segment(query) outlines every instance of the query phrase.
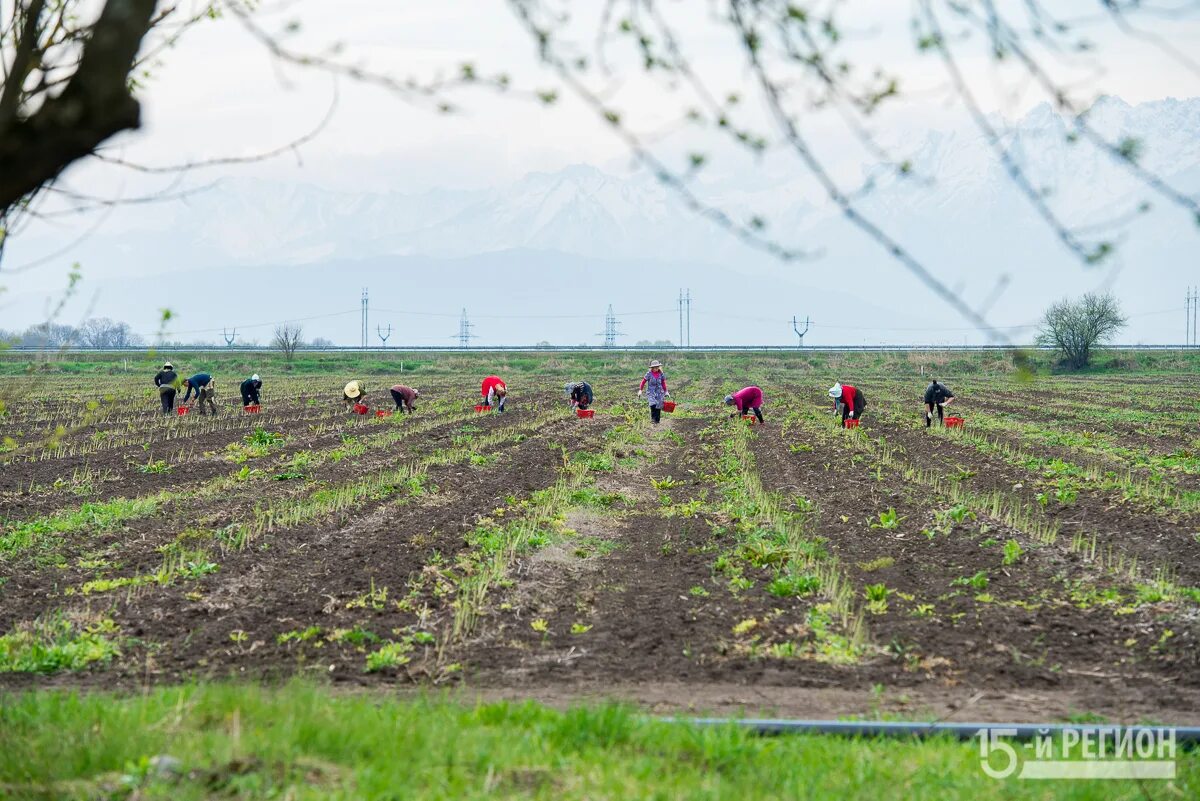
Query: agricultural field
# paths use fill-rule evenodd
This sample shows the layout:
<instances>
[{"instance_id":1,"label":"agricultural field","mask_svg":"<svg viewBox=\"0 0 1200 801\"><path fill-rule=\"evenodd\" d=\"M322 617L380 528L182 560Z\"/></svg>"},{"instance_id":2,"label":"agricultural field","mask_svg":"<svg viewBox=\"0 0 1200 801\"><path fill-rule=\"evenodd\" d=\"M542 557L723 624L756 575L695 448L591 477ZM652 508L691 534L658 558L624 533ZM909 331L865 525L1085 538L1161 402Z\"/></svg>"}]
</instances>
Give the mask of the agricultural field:
<instances>
[{"instance_id":1,"label":"agricultural field","mask_svg":"<svg viewBox=\"0 0 1200 801\"><path fill-rule=\"evenodd\" d=\"M758 356L679 356L665 365L677 410L655 427L635 396L641 356L577 357L546 354L500 363L457 357L406 367L383 361L361 372L375 406L392 407L385 388L402 381L421 389L416 415L349 415L340 402L347 371L280 376L266 369L262 413L244 414L219 369L219 415L161 416L147 371L63 375L59 370L0 378L0 611L0 690L69 687L116 689L203 679L297 677L343 687L442 688L490 700L534 698L554 705L610 697L659 712L771 713L791 716L1200 722L1200 381L1185 373L1026 377L914 357L883 366ZM932 369L954 389L965 428L925 430L919 398ZM856 384L869 400L860 429L836 428L824 390L836 379ZM751 382L764 388L766 426L730 418L720 398ZM478 379L495 369L510 383L509 411L477 415ZM576 419L561 396L569 378L589 378L598 395L594 419Z\"/></svg>"}]
</instances>

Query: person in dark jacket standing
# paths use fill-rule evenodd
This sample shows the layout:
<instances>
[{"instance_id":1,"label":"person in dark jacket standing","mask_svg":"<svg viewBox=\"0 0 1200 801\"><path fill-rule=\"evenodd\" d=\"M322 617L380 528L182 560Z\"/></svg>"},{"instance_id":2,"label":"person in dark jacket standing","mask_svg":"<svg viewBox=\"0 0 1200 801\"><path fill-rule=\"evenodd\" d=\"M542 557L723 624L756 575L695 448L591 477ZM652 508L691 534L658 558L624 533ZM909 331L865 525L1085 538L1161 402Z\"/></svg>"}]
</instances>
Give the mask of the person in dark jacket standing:
<instances>
[{"instance_id":1,"label":"person in dark jacket standing","mask_svg":"<svg viewBox=\"0 0 1200 801\"><path fill-rule=\"evenodd\" d=\"M260 391L262 386L262 382L258 374L254 374L248 379L244 381L240 384L240 392L243 406L260 405Z\"/></svg>"},{"instance_id":2,"label":"person in dark jacket standing","mask_svg":"<svg viewBox=\"0 0 1200 801\"><path fill-rule=\"evenodd\" d=\"M415 400L421 396L419 390L402 385L397 385L392 387L390 391L396 406L396 411L402 412L406 410L411 414L415 412Z\"/></svg>"},{"instance_id":3,"label":"person in dark jacket standing","mask_svg":"<svg viewBox=\"0 0 1200 801\"><path fill-rule=\"evenodd\" d=\"M845 427L847 419L860 419L866 404L865 395L854 386L837 383L829 389L829 395L834 401L834 414L841 414L841 426Z\"/></svg>"},{"instance_id":4,"label":"person in dark jacket standing","mask_svg":"<svg viewBox=\"0 0 1200 801\"><path fill-rule=\"evenodd\" d=\"M925 411L925 420L927 429L931 426L933 414L935 407L940 424L944 422L944 406L950 405L955 397L953 392L946 386L935 379L927 387L924 394Z\"/></svg>"},{"instance_id":5,"label":"person in dark jacket standing","mask_svg":"<svg viewBox=\"0 0 1200 801\"><path fill-rule=\"evenodd\" d=\"M593 390L590 384L581 380L580 382L570 382L565 385L566 394L573 407L582 410L586 410L591 406L594 401L594 395Z\"/></svg>"},{"instance_id":6,"label":"person in dark jacket standing","mask_svg":"<svg viewBox=\"0 0 1200 801\"><path fill-rule=\"evenodd\" d=\"M202 373L191 376L183 382L186 388L185 396L182 402L186 403L194 391L196 395L200 414L205 415L205 404L207 403L213 415L217 413L214 400L215 394L215 383L210 374Z\"/></svg>"},{"instance_id":7,"label":"person in dark jacket standing","mask_svg":"<svg viewBox=\"0 0 1200 801\"><path fill-rule=\"evenodd\" d=\"M174 409L174 404L180 380L171 363L167 362L155 376L154 381L159 393L163 414L170 414Z\"/></svg>"}]
</instances>

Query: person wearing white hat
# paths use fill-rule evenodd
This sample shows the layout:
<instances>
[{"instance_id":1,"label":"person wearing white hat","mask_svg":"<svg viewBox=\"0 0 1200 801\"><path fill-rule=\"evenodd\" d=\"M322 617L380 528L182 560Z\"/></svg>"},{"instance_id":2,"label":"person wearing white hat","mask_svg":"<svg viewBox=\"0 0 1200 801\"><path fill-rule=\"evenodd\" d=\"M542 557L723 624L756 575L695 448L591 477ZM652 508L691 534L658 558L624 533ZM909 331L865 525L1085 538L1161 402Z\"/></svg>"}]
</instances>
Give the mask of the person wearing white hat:
<instances>
[{"instance_id":1,"label":"person wearing white hat","mask_svg":"<svg viewBox=\"0 0 1200 801\"><path fill-rule=\"evenodd\" d=\"M844 428L847 419L859 419L866 405L865 395L855 387L847 384L836 383L828 392L834 403L833 413L841 415L841 424Z\"/></svg>"},{"instance_id":2,"label":"person wearing white hat","mask_svg":"<svg viewBox=\"0 0 1200 801\"><path fill-rule=\"evenodd\" d=\"M262 386L262 382L258 374L254 374L248 379L244 381L240 384L240 390L243 406L260 405L260 391Z\"/></svg>"},{"instance_id":3,"label":"person wearing white hat","mask_svg":"<svg viewBox=\"0 0 1200 801\"><path fill-rule=\"evenodd\" d=\"M366 400L366 390L361 380L352 380L345 385L344 390L344 402L347 409L359 403L365 404Z\"/></svg>"},{"instance_id":4,"label":"person wearing white hat","mask_svg":"<svg viewBox=\"0 0 1200 801\"><path fill-rule=\"evenodd\" d=\"M171 363L167 361L153 379L158 390L163 414L170 414L174 409L175 398L180 385L180 380Z\"/></svg>"},{"instance_id":5,"label":"person wearing white hat","mask_svg":"<svg viewBox=\"0 0 1200 801\"><path fill-rule=\"evenodd\" d=\"M655 425L660 422L664 399L670 397L661 363L657 360L653 360L650 365L642 380L637 394L640 398L644 392L649 405L652 421Z\"/></svg>"}]
</instances>

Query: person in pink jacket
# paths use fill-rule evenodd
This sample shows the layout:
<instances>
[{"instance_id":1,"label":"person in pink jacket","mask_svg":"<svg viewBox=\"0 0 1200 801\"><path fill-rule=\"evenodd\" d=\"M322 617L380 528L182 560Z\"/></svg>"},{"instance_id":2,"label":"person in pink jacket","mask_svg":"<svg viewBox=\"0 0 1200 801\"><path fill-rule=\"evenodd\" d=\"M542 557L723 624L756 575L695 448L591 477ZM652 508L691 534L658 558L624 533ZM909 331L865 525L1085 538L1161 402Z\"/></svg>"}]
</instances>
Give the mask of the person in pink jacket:
<instances>
[{"instance_id":1,"label":"person in pink jacket","mask_svg":"<svg viewBox=\"0 0 1200 801\"><path fill-rule=\"evenodd\" d=\"M735 406L737 414L753 413L757 418L760 424L764 422L761 407L763 403L763 392L758 386L748 386L724 398L725 405Z\"/></svg>"}]
</instances>

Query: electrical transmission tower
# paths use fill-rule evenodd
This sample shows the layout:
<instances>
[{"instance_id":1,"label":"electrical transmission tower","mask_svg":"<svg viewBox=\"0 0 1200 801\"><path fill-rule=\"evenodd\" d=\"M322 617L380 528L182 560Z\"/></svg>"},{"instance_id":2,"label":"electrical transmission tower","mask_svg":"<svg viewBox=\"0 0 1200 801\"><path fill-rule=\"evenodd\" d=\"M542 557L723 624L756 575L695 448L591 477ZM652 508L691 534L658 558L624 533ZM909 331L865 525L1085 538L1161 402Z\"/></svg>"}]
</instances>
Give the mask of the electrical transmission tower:
<instances>
[{"instance_id":1,"label":"electrical transmission tower","mask_svg":"<svg viewBox=\"0 0 1200 801\"><path fill-rule=\"evenodd\" d=\"M678 301L679 315L679 347L691 347L690 330L690 316L691 306L690 289L685 291L681 287ZM686 340L685 337L685 322L686 324Z\"/></svg>"},{"instance_id":2,"label":"electrical transmission tower","mask_svg":"<svg viewBox=\"0 0 1200 801\"><path fill-rule=\"evenodd\" d=\"M236 328L235 327L232 333L227 333L223 327L223 337L227 345L227 346L231 347L237 336Z\"/></svg>"},{"instance_id":3,"label":"electrical transmission tower","mask_svg":"<svg viewBox=\"0 0 1200 801\"><path fill-rule=\"evenodd\" d=\"M623 335L619 330L619 323L614 314L611 303L608 307L605 319L605 326L603 334L604 338L604 347L609 348L614 347L616 343L616 338Z\"/></svg>"},{"instance_id":4,"label":"electrical transmission tower","mask_svg":"<svg viewBox=\"0 0 1200 801\"><path fill-rule=\"evenodd\" d=\"M804 330L802 332L798 327L798 322L797 317L793 316L793 328L798 337L799 341L798 346L803 347L804 336L808 331L810 327L810 322L808 317L806 317L805 326Z\"/></svg>"},{"instance_id":5,"label":"electrical transmission tower","mask_svg":"<svg viewBox=\"0 0 1200 801\"><path fill-rule=\"evenodd\" d=\"M469 321L465 307L462 310L462 318L461 316L458 336L461 348L466 349L470 347L470 340L477 337L471 333L473 326Z\"/></svg>"},{"instance_id":6,"label":"electrical transmission tower","mask_svg":"<svg viewBox=\"0 0 1200 801\"><path fill-rule=\"evenodd\" d=\"M392 327L390 322L387 327L386 334L382 329L382 327L377 325L377 334L381 340L383 348L386 348L386 343L392 332Z\"/></svg>"},{"instance_id":7,"label":"electrical transmission tower","mask_svg":"<svg viewBox=\"0 0 1200 801\"><path fill-rule=\"evenodd\" d=\"M361 303L361 347L365 349L368 347L369 333L368 321L369 311L369 306L368 289L364 287L362 290Z\"/></svg>"},{"instance_id":8,"label":"electrical transmission tower","mask_svg":"<svg viewBox=\"0 0 1200 801\"><path fill-rule=\"evenodd\" d=\"M1200 292L1196 287L1188 288L1186 296L1185 347L1197 347L1197 317L1200 310Z\"/></svg>"}]
</instances>

